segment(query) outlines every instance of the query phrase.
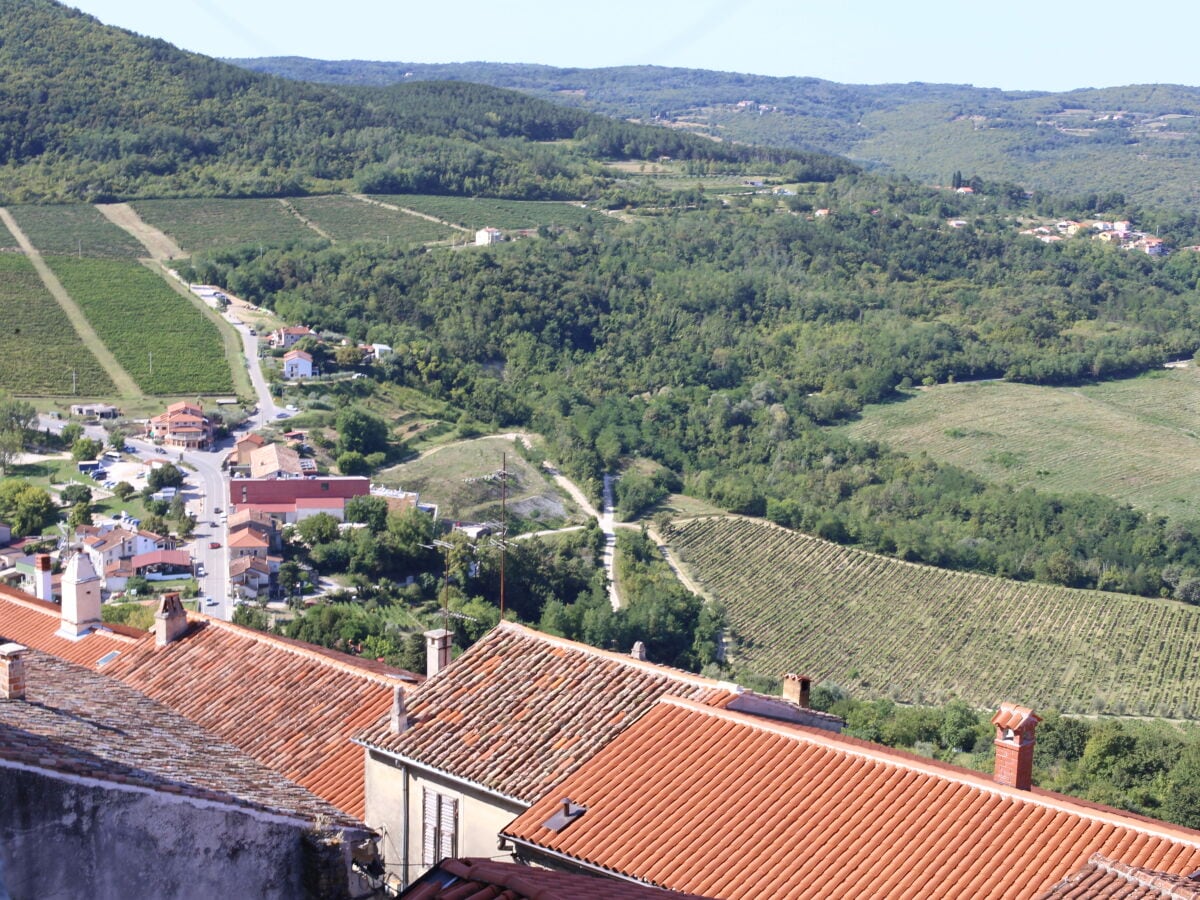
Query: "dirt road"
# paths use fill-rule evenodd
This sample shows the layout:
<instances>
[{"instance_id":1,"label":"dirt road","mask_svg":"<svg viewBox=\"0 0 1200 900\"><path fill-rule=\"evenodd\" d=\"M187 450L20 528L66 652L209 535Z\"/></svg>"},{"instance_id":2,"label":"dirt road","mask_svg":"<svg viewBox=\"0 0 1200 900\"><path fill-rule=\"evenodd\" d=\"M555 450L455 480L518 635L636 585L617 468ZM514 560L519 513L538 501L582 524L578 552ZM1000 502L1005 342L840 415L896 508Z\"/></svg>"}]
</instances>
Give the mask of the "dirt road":
<instances>
[{"instance_id":1,"label":"dirt road","mask_svg":"<svg viewBox=\"0 0 1200 900\"><path fill-rule=\"evenodd\" d=\"M134 237L145 247L151 258L158 260L171 260L186 256L185 252L168 236L156 228L144 222L133 208L124 202L113 204L95 204L96 208L108 219Z\"/></svg>"}]
</instances>

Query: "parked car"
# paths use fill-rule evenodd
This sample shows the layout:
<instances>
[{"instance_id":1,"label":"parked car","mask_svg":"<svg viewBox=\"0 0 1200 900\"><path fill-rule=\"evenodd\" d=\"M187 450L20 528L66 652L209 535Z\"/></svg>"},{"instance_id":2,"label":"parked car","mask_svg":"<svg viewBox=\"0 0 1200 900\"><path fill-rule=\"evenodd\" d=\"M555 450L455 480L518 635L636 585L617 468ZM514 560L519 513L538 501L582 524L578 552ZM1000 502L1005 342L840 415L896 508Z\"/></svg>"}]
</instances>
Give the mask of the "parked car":
<instances>
[{"instance_id":1,"label":"parked car","mask_svg":"<svg viewBox=\"0 0 1200 900\"><path fill-rule=\"evenodd\" d=\"M204 600L204 606L214 606L219 602L215 599L207 596Z\"/></svg>"},{"instance_id":2,"label":"parked car","mask_svg":"<svg viewBox=\"0 0 1200 900\"><path fill-rule=\"evenodd\" d=\"M211 541L209 544L209 549L218 549L221 547L221 543L216 541Z\"/></svg>"}]
</instances>

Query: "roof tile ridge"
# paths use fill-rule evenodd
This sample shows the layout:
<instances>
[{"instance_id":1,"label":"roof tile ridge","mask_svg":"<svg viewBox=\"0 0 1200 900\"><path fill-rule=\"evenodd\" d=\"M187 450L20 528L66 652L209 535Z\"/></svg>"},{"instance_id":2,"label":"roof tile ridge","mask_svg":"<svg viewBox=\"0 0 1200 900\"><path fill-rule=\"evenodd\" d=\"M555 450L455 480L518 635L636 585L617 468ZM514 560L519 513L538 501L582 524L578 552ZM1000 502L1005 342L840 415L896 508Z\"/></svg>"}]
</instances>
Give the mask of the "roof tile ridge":
<instances>
[{"instance_id":1,"label":"roof tile ridge","mask_svg":"<svg viewBox=\"0 0 1200 900\"><path fill-rule=\"evenodd\" d=\"M402 678L378 674L367 669L301 646L285 641L279 640L273 635L203 614L188 612L189 620L197 617L212 627L242 636L257 643L265 643L290 653L387 687L403 683Z\"/></svg>"},{"instance_id":2,"label":"roof tile ridge","mask_svg":"<svg viewBox=\"0 0 1200 900\"><path fill-rule=\"evenodd\" d=\"M1164 893L1168 897L1174 900L1193 900L1200 895L1200 882L1194 887L1183 886L1175 883L1175 879L1188 877L1131 865L1096 852L1088 860L1089 864L1138 886Z\"/></svg>"},{"instance_id":3,"label":"roof tile ridge","mask_svg":"<svg viewBox=\"0 0 1200 900\"><path fill-rule=\"evenodd\" d=\"M0 599L14 604L28 610L40 613L57 622L61 617L61 610L58 605L29 596L0 584ZM146 633L131 626L121 626L120 630L116 630L108 623L103 623L99 626L95 627L91 633L98 633L113 637L123 641L136 642ZM52 651L41 651L53 654ZM137 634L129 634L133 630Z\"/></svg>"},{"instance_id":4,"label":"roof tile ridge","mask_svg":"<svg viewBox=\"0 0 1200 900\"><path fill-rule=\"evenodd\" d=\"M1094 804L1051 791L1038 789L1027 791L997 783L987 774L852 737L801 724L763 718L674 696L664 695L655 703L675 706L716 719L746 726L783 737L796 739L879 763L936 777L1011 800L1038 805L1046 809L1080 816L1095 822L1128 829L1144 835L1168 838L1200 850L1200 831Z\"/></svg>"},{"instance_id":5,"label":"roof tile ridge","mask_svg":"<svg viewBox=\"0 0 1200 900\"><path fill-rule=\"evenodd\" d=\"M741 693L743 689L733 683L720 681L661 664L636 659L632 656L615 651L606 650L583 643L545 633L521 624L505 620L498 623L497 628L533 638L562 649L572 650L594 657L611 661L649 673L656 673L698 687L704 687L726 691L731 694Z\"/></svg>"}]
</instances>

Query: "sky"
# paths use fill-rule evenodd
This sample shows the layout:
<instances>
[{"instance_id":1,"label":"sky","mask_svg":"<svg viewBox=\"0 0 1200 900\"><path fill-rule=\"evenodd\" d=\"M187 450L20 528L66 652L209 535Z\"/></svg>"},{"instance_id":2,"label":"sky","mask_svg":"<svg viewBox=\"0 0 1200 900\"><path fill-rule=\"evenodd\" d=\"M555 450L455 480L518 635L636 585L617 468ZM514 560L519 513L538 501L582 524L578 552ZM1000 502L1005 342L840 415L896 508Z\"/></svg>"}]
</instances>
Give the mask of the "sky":
<instances>
[{"instance_id":1,"label":"sky","mask_svg":"<svg viewBox=\"0 0 1200 900\"><path fill-rule=\"evenodd\" d=\"M353 59L432 63L487 61L588 68L645 64L780 76L810 76L846 83L942 82L1017 90L1054 91L1144 83L1200 84L1200 56L1194 51L1200 8L1189 0L1161 0L1146 7L1123 0L985 3L974 0L689 0L614 0L588 5L532 0L450 4L395 0L65 0L67 4L114 25L213 57L302 56L328 60Z\"/></svg>"}]
</instances>

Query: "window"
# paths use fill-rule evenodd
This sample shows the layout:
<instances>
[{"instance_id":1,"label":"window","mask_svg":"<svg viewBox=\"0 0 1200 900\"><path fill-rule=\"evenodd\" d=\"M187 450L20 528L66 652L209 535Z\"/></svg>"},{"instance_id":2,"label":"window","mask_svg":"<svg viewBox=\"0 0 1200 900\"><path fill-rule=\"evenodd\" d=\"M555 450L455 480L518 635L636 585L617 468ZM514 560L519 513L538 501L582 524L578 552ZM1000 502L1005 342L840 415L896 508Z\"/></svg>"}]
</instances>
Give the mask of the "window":
<instances>
[{"instance_id":1,"label":"window","mask_svg":"<svg viewBox=\"0 0 1200 900\"><path fill-rule=\"evenodd\" d=\"M428 788L423 788L423 834L422 863L426 868L435 865L443 859L456 856L457 798L442 794Z\"/></svg>"}]
</instances>

